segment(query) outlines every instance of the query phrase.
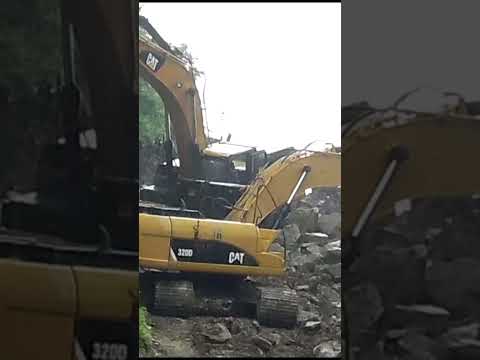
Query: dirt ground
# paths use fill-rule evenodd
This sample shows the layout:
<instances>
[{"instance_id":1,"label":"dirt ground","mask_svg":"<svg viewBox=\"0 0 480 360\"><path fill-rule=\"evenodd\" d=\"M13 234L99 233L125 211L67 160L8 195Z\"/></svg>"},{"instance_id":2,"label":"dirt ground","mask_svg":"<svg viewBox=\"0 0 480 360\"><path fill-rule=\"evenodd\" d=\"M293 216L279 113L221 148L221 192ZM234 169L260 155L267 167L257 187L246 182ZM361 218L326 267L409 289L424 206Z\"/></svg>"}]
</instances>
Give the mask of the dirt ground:
<instances>
[{"instance_id":1,"label":"dirt ground","mask_svg":"<svg viewBox=\"0 0 480 360\"><path fill-rule=\"evenodd\" d=\"M340 322L339 311L329 316L320 314L320 324L312 329L306 328L304 323L299 323L295 329L284 329L261 327L253 318L211 317L193 317L188 319L165 317L150 315L150 320L152 328L152 348L149 354L140 354L158 357L298 357L327 356L330 352L332 357L340 352ZM224 325L231 337L223 343L217 343L205 335L212 332L216 324ZM308 303L309 292L298 291L300 304ZM284 282L296 283L294 277L301 274L294 274ZM254 338L258 336L268 341L262 342ZM300 308L304 308L301 304Z\"/></svg>"}]
</instances>

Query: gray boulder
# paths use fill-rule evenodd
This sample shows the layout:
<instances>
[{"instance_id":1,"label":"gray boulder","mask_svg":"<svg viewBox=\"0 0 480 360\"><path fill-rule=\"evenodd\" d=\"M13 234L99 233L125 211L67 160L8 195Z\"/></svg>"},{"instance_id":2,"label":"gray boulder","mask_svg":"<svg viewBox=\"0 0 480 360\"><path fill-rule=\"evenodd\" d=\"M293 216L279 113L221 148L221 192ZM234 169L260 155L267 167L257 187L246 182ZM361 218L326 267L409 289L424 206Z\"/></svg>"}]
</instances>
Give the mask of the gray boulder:
<instances>
[{"instance_id":1,"label":"gray boulder","mask_svg":"<svg viewBox=\"0 0 480 360\"><path fill-rule=\"evenodd\" d=\"M317 230L330 236L336 236L340 235L341 231L341 213L331 213L333 214L319 215L317 221L318 226Z\"/></svg>"},{"instance_id":2,"label":"gray boulder","mask_svg":"<svg viewBox=\"0 0 480 360\"><path fill-rule=\"evenodd\" d=\"M290 212L286 219L286 224L296 224L298 227L301 233L312 232L317 231L318 226L317 221L318 223L318 214L319 212L317 208L298 208Z\"/></svg>"}]
</instances>

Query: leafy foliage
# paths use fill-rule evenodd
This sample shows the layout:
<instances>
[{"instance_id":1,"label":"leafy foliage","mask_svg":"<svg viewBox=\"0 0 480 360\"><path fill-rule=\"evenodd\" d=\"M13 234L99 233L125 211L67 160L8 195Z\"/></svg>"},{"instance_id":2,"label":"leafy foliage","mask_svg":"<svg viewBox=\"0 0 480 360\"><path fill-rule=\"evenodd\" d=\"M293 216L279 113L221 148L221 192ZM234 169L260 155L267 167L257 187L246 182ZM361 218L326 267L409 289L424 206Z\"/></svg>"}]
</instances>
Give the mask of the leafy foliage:
<instances>
[{"instance_id":1,"label":"leafy foliage","mask_svg":"<svg viewBox=\"0 0 480 360\"><path fill-rule=\"evenodd\" d=\"M146 353L148 353L150 350L152 342L151 327L148 322L148 314L144 306L139 307L139 335L140 339L139 343L140 351Z\"/></svg>"},{"instance_id":2,"label":"leafy foliage","mask_svg":"<svg viewBox=\"0 0 480 360\"><path fill-rule=\"evenodd\" d=\"M163 159L163 149L160 145L166 138L166 113L163 101L150 84L147 83L143 78L139 78L139 156L139 170L140 182L143 184L151 184L157 167Z\"/></svg>"},{"instance_id":3,"label":"leafy foliage","mask_svg":"<svg viewBox=\"0 0 480 360\"><path fill-rule=\"evenodd\" d=\"M0 169L9 171L0 171L0 193L13 186L29 189L36 186L36 170L41 148L57 135L56 100L45 91L37 92L37 88L47 89L46 85L55 86L59 78L63 76L60 0L26 0L2 2L0 9L0 113L1 128L0 133Z\"/></svg>"},{"instance_id":4,"label":"leafy foliage","mask_svg":"<svg viewBox=\"0 0 480 360\"><path fill-rule=\"evenodd\" d=\"M20 92L29 91L32 85L36 85L41 81L47 81L54 83L62 69L60 14L60 5L59 1L30 0L17 2L5 2L0 9L0 31L2 35L0 39L0 53L4 54L0 59L0 65L2 69L2 79L3 85Z\"/></svg>"},{"instance_id":5,"label":"leafy foliage","mask_svg":"<svg viewBox=\"0 0 480 360\"><path fill-rule=\"evenodd\" d=\"M139 138L140 142L145 145L149 144L153 144L159 141L163 142L165 140L166 132L166 125L165 106L160 96L156 92L151 85L146 82L143 78L139 78L139 117L140 125Z\"/></svg>"}]
</instances>

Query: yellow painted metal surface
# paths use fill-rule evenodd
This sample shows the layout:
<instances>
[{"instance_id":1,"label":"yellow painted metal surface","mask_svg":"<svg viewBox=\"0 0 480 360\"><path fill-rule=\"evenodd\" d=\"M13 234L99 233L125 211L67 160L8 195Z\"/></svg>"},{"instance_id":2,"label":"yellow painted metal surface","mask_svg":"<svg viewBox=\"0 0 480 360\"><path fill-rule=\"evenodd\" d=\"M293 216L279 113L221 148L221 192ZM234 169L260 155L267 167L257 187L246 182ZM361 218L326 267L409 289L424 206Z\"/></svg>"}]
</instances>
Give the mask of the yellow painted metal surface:
<instances>
[{"instance_id":1,"label":"yellow painted metal surface","mask_svg":"<svg viewBox=\"0 0 480 360\"><path fill-rule=\"evenodd\" d=\"M74 353L75 331L75 323L77 319L99 319L115 321L127 320L131 318L133 305L137 303L138 285L138 272L77 266L57 265L20 261L12 259L0 259L0 320L0 342L2 358L9 359L71 359Z\"/></svg>"},{"instance_id":2,"label":"yellow painted metal surface","mask_svg":"<svg viewBox=\"0 0 480 360\"><path fill-rule=\"evenodd\" d=\"M258 228L252 224L239 224L239 223L210 219L197 219L177 217L170 217L172 225L172 238L187 239L193 239L198 228L198 239L211 240L221 239L222 242L236 246L251 254L255 254L258 235Z\"/></svg>"},{"instance_id":3,"label":"yellow painted metal surface","mask_svg":"<svg viewBox=\"0 0 480 360\"><path fill-rule=\"evenodd\" d=\"M342 190L342 199L346 199L342 206L342 233L346 235L350 234L363 209L367 203L386 168L390 149L397 145L403 145L409 150L410 158L399 169L371 217L372 222L386 221L393 213L395 203L400 200L434 196L454 196L480 193L480 170L477 165L480 152L480 120L472 117L459 117L420 116L413 122L389 128L361 128L342 139L343 159L343 172L344 186Z\"/></svg>"},{"instance_id":4,"label":"yellow painted metal surface","mask_svg":"<svg viewBox=\"0 0 480 360\"><path fill-rule=\"evenodd\" d=\"M140 266L161 270L172 270L194 272L202 272L251 275L282 275L285 270L284 253L272 252L267 251L280 232L276 230L260 229L253 224L207 219L198 219L139 214L139 226L140 230L139 241L139 260ZM198 239L210 241L218 241L235 246L255 258L259 266L229 265L209 263L198 263L177 261L176 257L171 256L170 244L171 238L190 240Z\"/></svg>"},{"instance_id":5,"label":"yellow painted metal surface","mask_svg":"<svg viewBox=\"0 0 480 360\"><path fill-rule=\"evenodd\" d=\"M76 278L78 293L78 316L82 318L110 319L116 321L127 320L131 318L132 305L137 301L136 297L138 293L138 272L106 268L98 268L82 266L73 266Z\"/></svg>"},{"instance_id":6,"label":"yellow painted metal surface","mask_svg":"<svg viewBox=\"0 0 480 360\"><path fill-rule=\"evenodd\" d=\"M281 276L285 275L285 270L283 266L274 267L274 262L280 263L279 258L279 254L276 256L262 257L257 255L258 260L262 261L261 266L250 266L232 265L214 264L192 263L183 262L181 263L177 263L174 269L179 271L190 272L194 272L228 274L262 276ZM272 266L268 266L267 263L272 263Z\"/></svg>"},{"instance_id":7,"label":"yellow painted metal surface","mask_svg":"<svg viewBox=\"0 0 480 360\"><path fill-rule=\"evenodd\" d=\"M257 244L257 251L260 252L266 252L274 241L276 240L279 234L278 230L267 229L263 229L259 228L258 230L259 238Z\"/></svg>"},{"instance_id":8,"label":"yellow painted metal surface","mask_svg":"<svg viewBox=\"0 0 480 360\"><path fill-rule=\"evenodd\" d=\"M72 355L74 335L74 326L76 302L75 286L71 268L64 266L48 265L37 263L30 263L2 258L0 262L0 315L1 322L0 331L1 359L69 359Z\"/></svg>"},{"instance_id":9,"label":"yellow painted metal surface","mask_svg":"<svg viewBox=\"0 0 480 360\"><path fill-rule=\"evenodd\" d=\"M171 225L169 217L151 215L147 214L139 214L139 259L141 264L143 262L144 266L149 266L155 268L164 268L168 267L168 262L170 254Z\"/></svg>"},{"instance_id":10,"label":"yellow painted metal surface","mask_svg":"<svg viewBox=\"0 0 480 360\"><path fill-rule=\"evenodd\" d=\"M17 310L10 310L6 314L2 314L2 326L7 328L4 337L2 334L2 359L59 359L57 360L71 359L73 352L74 330L74 317L65 315L53 314L42 312L37 312Z\"/></svg>"},{"instance_id":11,"label":"yellow painted metal surface","mask_svg":"<svg viewBox=\"0 0 480 360\"><path fill-rule=\"evenodd\" d=\"M311 169L297 193L297 198L303 195L305 190L309 188L339 186L341 183L341 154L326 152L296 152L288 157L286 160L280 159L259 173L254 181L247 189L236 203L233 210L227 215L226 220L244 222L258 224L276 209L285 204L293 190L299 179L305 166L309 166Z\"/></svg>"}]
</instances>

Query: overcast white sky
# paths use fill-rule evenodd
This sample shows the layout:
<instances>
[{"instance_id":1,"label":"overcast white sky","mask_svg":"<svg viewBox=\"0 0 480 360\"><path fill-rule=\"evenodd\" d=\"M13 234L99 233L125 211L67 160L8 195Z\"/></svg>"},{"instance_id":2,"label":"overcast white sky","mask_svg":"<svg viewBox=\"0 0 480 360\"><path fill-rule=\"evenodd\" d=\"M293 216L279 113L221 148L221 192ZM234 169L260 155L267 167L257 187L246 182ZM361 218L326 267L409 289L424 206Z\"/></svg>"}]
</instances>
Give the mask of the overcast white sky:
<instances>
[{"instance_id":1,"label":"overcast white sky","mask_svg":"<svg viewBox=\"0 0 480 360\"><path fill-rule=\"evenodd\" d=\"M462 7L456 1L418 1L348 0L343 2L343 20L345 25L342 33L343 59L342 71L343 75L342 98L344 106L359 101L366 100L375 106L382 107L391 105L399 96L417 87L430 88L461 93L468 100L477 100L479 96L480 72L479 73L480 53L477 46L480 29L478 2L462 2Z\"/></svg>"},{"instance_id":2,"label":"overcast white sky","mask_svg":"<svg viewBox=\"0 0 480 360\"><path fill-rule=\"evenodd\" d=\"M207 108L207 120L211 136L225 136L229 133L233 134L230 142L272 151L291 146L302 148L314 140L319 140L315 147L323 150L323 143L330 142L340 146L341 98L341 12L340 3L144 3L142 13L166 41L174 45L186 43L196 59L196 66L205 73L206 81L205 100ZM198 81L197 86L201 95L203 90L203 81Z\"/></svg>"}]
</instances>

